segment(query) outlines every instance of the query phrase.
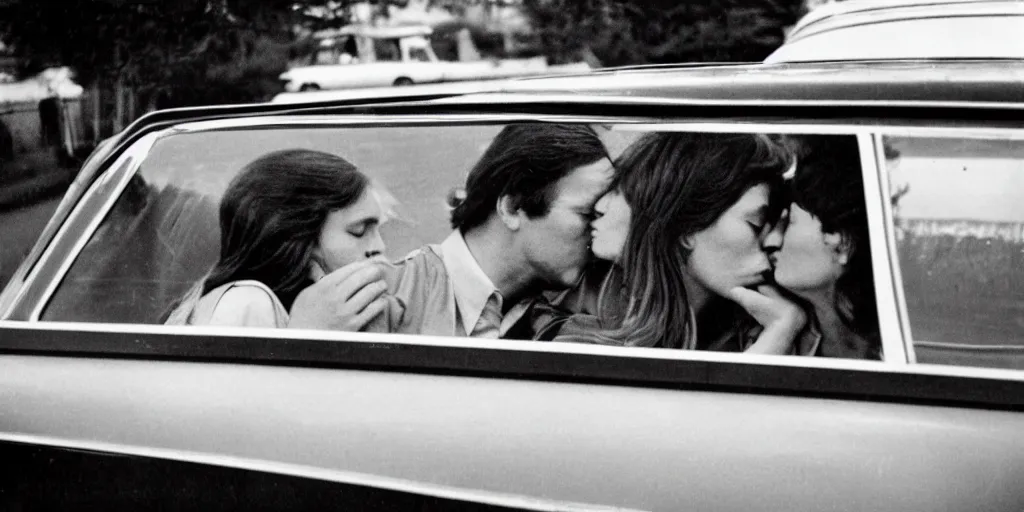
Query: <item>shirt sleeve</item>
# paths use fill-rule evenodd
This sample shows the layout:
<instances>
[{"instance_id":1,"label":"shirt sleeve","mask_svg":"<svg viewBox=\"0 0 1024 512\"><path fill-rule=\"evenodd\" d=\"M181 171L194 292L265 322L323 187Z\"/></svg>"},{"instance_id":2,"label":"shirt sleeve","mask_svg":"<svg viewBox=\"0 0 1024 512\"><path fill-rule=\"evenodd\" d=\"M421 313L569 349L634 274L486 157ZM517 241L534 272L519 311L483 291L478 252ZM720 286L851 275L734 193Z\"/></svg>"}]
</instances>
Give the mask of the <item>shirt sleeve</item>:
<instances>
[{"instance_id":1,"label":"shirt sleeve","mask_svg":"<svg viewBox=\"0 0 1024 512\"><path fill-rule=\"evenodd\" d=\"M254 286L240 286L231 288L224 294L211 315L208 325L246 327L257 327L276 328L274 300L266 291Z\"/></svg>"}]
</instances>

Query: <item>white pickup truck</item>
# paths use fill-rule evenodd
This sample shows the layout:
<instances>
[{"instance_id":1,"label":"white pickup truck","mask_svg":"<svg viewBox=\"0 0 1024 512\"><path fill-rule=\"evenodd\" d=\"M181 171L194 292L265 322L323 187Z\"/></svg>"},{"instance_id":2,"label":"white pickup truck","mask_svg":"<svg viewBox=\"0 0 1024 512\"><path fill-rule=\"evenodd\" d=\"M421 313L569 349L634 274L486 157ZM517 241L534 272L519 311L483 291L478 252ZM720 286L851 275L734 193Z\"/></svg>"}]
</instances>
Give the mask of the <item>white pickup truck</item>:
<instances>
[{"instance_id":1,"label":"white pickup truck","mask_svg":"<svg viewBox=\"0 0 1024 512\"><path fill-rule=\"evenodd\" d=\"M318 40L318 49L315 58L316 65L294 67L279 76L287 92L407 85L453 81L496 79L561 72L580 72L590 69L586 64L550 67L544 58L459 61L443 61L437 58L427 38L433 31L425 26L373 27L352 25L333 30L319 32L313 36Z\"/></svg>"}]
</instances>

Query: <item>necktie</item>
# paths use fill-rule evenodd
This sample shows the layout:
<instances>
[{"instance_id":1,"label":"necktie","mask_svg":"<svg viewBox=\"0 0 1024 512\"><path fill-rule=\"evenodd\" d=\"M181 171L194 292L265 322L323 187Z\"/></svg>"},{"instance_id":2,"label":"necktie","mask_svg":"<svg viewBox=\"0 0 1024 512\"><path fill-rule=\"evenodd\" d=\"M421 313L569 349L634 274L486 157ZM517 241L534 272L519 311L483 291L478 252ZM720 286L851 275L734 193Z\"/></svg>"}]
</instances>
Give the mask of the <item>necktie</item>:
<instances>
[{"instance_id":1,"label":"necktie","mask_svg":"<svg viewBox=\"0 0 1024 512\"><path fill-rule=\"evenodd\" d=\"M499 337L502 318L500 300L496 292L489 297L479 318L471 333L471 337L489 338L496 339Z\"/></svg>"}]
</instances>

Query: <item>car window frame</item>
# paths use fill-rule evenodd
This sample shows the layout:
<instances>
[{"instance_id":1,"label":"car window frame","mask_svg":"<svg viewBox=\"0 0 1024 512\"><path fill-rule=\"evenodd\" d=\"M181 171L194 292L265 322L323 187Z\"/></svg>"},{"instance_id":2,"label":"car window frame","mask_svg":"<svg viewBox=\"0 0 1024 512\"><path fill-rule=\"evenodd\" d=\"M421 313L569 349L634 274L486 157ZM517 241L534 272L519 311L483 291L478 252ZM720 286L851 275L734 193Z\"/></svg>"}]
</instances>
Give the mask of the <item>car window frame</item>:
<instances>
[{"instance_id":1,"label":"car window frame","mask_svg":"<svg viewBox=\"0 0 1024 512\"><path fill-rule=\"evenodd\" d=\"M726 122L666 122L650 123L639 119L631 123L612 122L612 129L635 131L694 131L740 133L814 133L856 136L860 150L862 174L866 204L869 211L869 225L881 225L877 212L878 196L867 191L878 190L880 168L871 156L874 152L870 132L863 126L841 125L826 127L821 125L762 123L733 124ZM132 165L125 168L112 200L95 216L93 224L83 231L46 290L32 308L28 321L38 321L68 271L126 186L132 175L138 171L147 154L160 139L176 135L214 131L280 127L288 120L272 117L261 118L201 121L184 124L147 136L134 145L121 159L133 158ZM892 281L881 277L889 274L892 265L883 253L893 254L887 236L869 228L872 246L887 247L885 251L874 251L873 264L876 297L885 361L906 364L909 360L904 333L892 327L895 317L890 310L896 305ZM398 116L383 123L378 116L348 116L342 119L332 116L297 119L295 127L323 127L354 128L384 125L429 126L438 121L438 116ZM455 115L444 118L445 126L481 123L494 124L537 119L545 116L517 115ZM561 115L549 121L595 124L608 121L598 118L567 120ZM94 183L81 202L87 202L103 179ZM72 212L68 219L74 219L77 212Z\"/></svg>"},{"instance_id":2,"label":"car window frame","mask_svg":"<svg viewBox=\"0 0 1024 512\"><path fill-rule=\"evenodd\" d=\"M8 316L11 308L24 301L30 301L32 305L28 321L38 321L43 310L84 247L122 194L130 179L138 170L152 146L158 139L158 134L148 134L137 141L109 165L106 170L98 171L97 178L92 182L74 205L69 205L70 210L37 259L23 262L21 266L30 265L30 270L4 305L4 319ZM40 288L34 284L47 272L54 272L54 278ZM91 217L87 214L91 208L98 208L99 214ZM108 188L110 192L109 197L101 197ZM75 229L80 229L76 237ZM10 292L5 288L4 295ZM33 290L36 296L31 298Z\"/></svg>"},{"instance_id":3,"label":"car window frame","mask_svg":"<svg viewBox=\"0 0 1024 512\"><path fill-rule=\"evenodd\" d=\"M122 170L113 196L92 219L92 223L82 232L62 259L63 263L31 309L28 321L38 321L68 271L126 186L132 175L138 171L147 154L160 139L178 134L197 133L208 131L269 128L294 123L295 127L328 127L351 128L382 125L427 126L443 120L443 125L483 123L501 123L537 119L545 116L517 115L457 115L445 116L397 116L384 122L377 116L348 116L340 119L334 116L294 119L270 117L251 119L211 120L186 123L148 135L133 145L120 157L119 162L129 161ZM864 147L873 141L864 138L869 132L862 126L837 125L830 128L820 125L757 123L733 124L721 121L648 123L640 120L633 123L613 123L630 130L653 131L657 130L738 132L755 133L819 133L844 134L858 137L867 204L878 203L878 198L868 193L871 184L876 182L879 170L873 159L864 156L872 151ZM893 304L891 300L878 300L878 296L889 297L891 281L879 278L888 273L892 265L883 261L885 255L877 255L875 259L876 301L879 305L880 325L887 325L882 320L892 316L882 304ZM899 332L900 343L893 342L896 331L883 332L883 347L886 362L907 362L906 338ZM72 221L80 215L80 211L107 181L102 176L110 173L108 169L89 189L68 219ZM571 120L559 116L551 121L598 123L606 120L592 118ZM57 240L62 240L72 223L67 221L58 234ZM42 255L41 261L46 261L56 256L51 253ZM26 283L32 283L38 274L26 278ZM877 230L868 230L874 237ZM877 219L868 219L876 225Z\"/></svg>"},{"instance_id":4,"label":"car window frame","mask_svg":"<svg viewBox=\"0 0 1024 512\"><path fill-rule=\"evenodd\" d=\"M884 137L931 138L997 140L1010 140L1024 142L1024 128L936 127L881 127L873 136L875 149L875 161L879 171L879 179L883 197L891 197L891 182L884 152ZM895 287L896 309L903 337L903 349L910 364L921 364L917 362L915 342L903 280L895 236L895 217L891 201L882 201L882 205L891 272Z\"/></svg>"},{"instance_id":5,"label":"car window frame","mask_svg":"<svg viewBox=\"0 0 1024 512\"><path fill-rule=\"evenodd\" d=\"M742 133L842 134L858 137L869 217L874 226L887 215L887 203L882 200L887 181L876 157L881 148L873 134L894 129L960 131L965 128L936 127L931 129L916 127L894 128L882 123L858 123L853 121L817 123L810 120L776 121L746 121L700 118L681 121L655 121L645 118L543 114L495 114L306 116L273 116L189 122L148 134L134 144L107 168L85 193L55 237L55 241L71 236L66 232L74 219L108 179L103 177L119 164L132 165L130 173L125 166L118 176L120 187L87 232L81 232L74 245L74 256L65 260L68 268L73 263L78 253L94 232L143 160L139 155L141 148L150 149L156 140L179 133L194 133L206 130L234 130L260 127L309 126L356 128L363 126L482 124L502 124L520 121L567 122L594 124L612 124L621 129L638 130L683 130ZM901 303L892 276L894 245L891 225L882 222L882 229L870 230L872 244L883 243L887 250L873 251L876 285L876 302L879 306L880 323L886 318L901 318L897 323L889 322L882 328L886 356L882 362L870 362L816 358L757 356L726 353L724 361L758 364L781 368L812 367L861 370L871 368L903 371L912 360L906 347L913 340L905 335L906 324L898 309ZM251 338L273 339L281 337L323 341L373 342L380 337L360 338L361 333L308 332L280 333L255 332ZM131 324L86 324L58 323L78 329L88 325L88 331L133 332L140 334L150 332L145 328L167 329L166 334L182 332L167 326L147 326ZM464 344L466 340L408 335L384 335L402 337L399 346L430 345L456 346ZM669 359L702 363L723 361L703 353L671 351ZM52 288L40 298L30 323L44 332L50 324L38 321L38 317L52 296ZM651 356L646 349L624 348L617 355L647 358ZM559 348L556 352L592 354L594 348L577 345ZM39 277L40 262L34 262L34 270L21 289L22 294ZM531 350L541 347L536 342L508 340L518 349ZM54 244L41 256L40 263L54 257ZM202 331L207 336L230 337L231 332ZM65 268L50 284L55 289L69 269ZM15 322L2 321L0 329L5 329ZM1021 129L994 128L982 130L1017 131ZM195 327L184 327L189 334L196 334ZM25 346L16 346L14 350L26 350ZM891 299L879 300L891 294ZM877 195L868 190L879 190Z\"/></svg>"}]
</instances>

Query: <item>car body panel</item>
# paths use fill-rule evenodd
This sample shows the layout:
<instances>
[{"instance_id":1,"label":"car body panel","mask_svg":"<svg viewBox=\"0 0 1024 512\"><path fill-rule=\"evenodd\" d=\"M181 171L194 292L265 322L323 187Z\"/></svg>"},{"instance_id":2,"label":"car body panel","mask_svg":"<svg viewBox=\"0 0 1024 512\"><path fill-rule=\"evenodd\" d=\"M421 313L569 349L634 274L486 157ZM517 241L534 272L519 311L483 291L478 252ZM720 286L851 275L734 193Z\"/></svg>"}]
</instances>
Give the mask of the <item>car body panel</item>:
<instances>
[{"instance_id":1,"label":"car body panel","mask_svg":"<svg viewBox=\"0 0 1024 512\"><path fill-rule=\"evenodd\" d=\"M441 87L384 94L365 92L311 102L187 109L150 114L117 136L89 160L38 246L0 299L0 317L27 321L0 321L0 457L3 443L181 461L538 510L586 510L612 507L633 510L1019 510L1024 501L1024 376L1021 372L914 364L898 267L893 260L892 208L880 134L917 133L1019 137L1024 107L1024 68L1019 64L896 62L600 71L590 76L504 81L472 90ZM885 360L876 362L382 334L47 322L36 321L52 290L134 172L160 142L227 134L263 140L247 130L342 129L370 130L408 126L428 131L444 127L479 130L526 120L546 122L584 122L624 132L675 129L777 133L832 133L859 137L871 223L876 280L891 281L877 289L887 343ZM187 160L201 151L172 151Z\"/></svg>"},{"instance_id":2,"label":"car body panel","mask_svg":"<svg viewBox=\"0 0 1024 512\"><path fill-rule=\"evenodd\" d=\"M647 510L707 509L726 510L775 509L808 510L961 510L983 504L986 510L1016 510L1024 500L1024 441L1019 437L1024 417L1014 412L762 395L351 370L107 359L0 356L2 429L7 440L58 440L66 446L142 455L149 453L186 461L204 453L229 466L260 460L272 472L275 465L340 481L378 480L384 488L402 481L453 489Z\"/></svg>"}]
</instances>

